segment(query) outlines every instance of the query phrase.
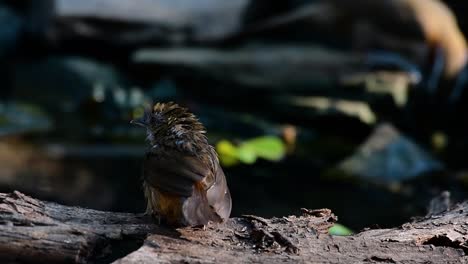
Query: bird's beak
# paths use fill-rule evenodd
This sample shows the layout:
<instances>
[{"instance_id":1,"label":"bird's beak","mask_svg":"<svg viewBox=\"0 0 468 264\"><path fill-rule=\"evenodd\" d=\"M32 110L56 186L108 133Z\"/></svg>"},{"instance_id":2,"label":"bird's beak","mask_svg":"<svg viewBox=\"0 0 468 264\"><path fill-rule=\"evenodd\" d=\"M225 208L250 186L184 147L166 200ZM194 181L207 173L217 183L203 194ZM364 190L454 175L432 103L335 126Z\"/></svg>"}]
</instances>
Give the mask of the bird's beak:
<instances>
[{"instance_id":1,"label":"bird's beak","mask_svg":"<svg viewBox=\"0 0 468 264\"><path fill-rule=\"evenodd\" d=\"M140 118L132 120L131 119L130 124L138 125L139 126L146 127L146 123L143 120L143 118Z\"/></svg>"}]
</instances>

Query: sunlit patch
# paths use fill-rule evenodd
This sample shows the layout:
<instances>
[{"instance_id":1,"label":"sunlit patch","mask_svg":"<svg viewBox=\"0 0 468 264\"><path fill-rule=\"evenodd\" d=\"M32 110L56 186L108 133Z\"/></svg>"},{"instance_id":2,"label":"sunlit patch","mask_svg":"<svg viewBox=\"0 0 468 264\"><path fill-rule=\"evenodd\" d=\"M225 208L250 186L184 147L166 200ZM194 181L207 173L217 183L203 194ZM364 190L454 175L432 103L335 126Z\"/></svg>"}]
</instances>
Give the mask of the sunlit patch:
<instances>
[{"instance_id":1,"label":"sunlit patch","mask_svg":"<svg viewBox=\"0 0 468 264\"><path fill-rule=\"evenodd\" d=\"M239 163L252 164L256 162L258 158L260 158L271 161L279 161L286 155L286 147L280 138L272 136L264 136L262 137L254 138L243 142L237 146L226 140L219 141L216 147L222 165L227 166L232 166Z\"/></svg>"},{"instance_id":2,"label":"sunlit patch","mask_svg":"<svg viewBox=\"0 0 468 264\"><path fill-rule=\"evenodd\" d=\"M143 117L145 110L145 108L143 107L137 107L133 109L132 116L133 119L137 119Z\"/></svg>"}]
</instances>

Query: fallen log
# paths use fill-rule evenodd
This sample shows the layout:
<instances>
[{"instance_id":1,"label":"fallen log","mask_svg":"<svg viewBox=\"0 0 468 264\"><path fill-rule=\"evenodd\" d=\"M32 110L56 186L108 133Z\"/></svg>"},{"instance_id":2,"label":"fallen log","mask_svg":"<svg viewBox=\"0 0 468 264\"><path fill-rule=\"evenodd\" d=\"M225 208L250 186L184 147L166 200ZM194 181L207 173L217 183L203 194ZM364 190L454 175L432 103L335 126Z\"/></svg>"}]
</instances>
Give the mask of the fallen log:
<instances>
[{"instance_id":1,"label":"fallen log","mask_svg":"<svg viewBox=\"0 0 468 264\"><path fill-rule=\"evenodd\" d=\"M196 1L184 0L178 1L156 0L147 0L136 3L130 0L89 0L83 1L55 0L55 20L62 25L57 30L70 36L104 39L109 38L121 44L132 44L150 42L184 43L188 41L202 42L220 39L239 31L242 24L243 15L250 1L246 0L224 1L208 0ZM112 29L109 33L110 25Z\"/></svg>"},{"instance_id":2,"label":"fallen log","mask_svg":"<svg viewBox=\"0 0 468 264\"><path fill-rule=\"evenodd\" d=\"M468 202L456 205L450 210L438 215L427 216L393 229L368 229L354 235L345 237L329 236L327 231L337 219L328 209L312 210L303 209L302 215L267 219L257 216L247 215L242 217L229 219L225 224L212 224L202 227L172 229L155 223L151 217L126 213L105 212L61 205L37 200L18 192L12 193L0 193L0 258L2 262L27 262L66 263L108 262L118 259L115 263L246 263L254 262L263 263L293 262L334 263L466 263L468 259L466 255L468 234ZM125 257L117 259L128 253ZM139 249L131 252L142 245Z\"/></svg>"},{"instance_id":3,"label":"fallen log","mask_svg":"<svg viewBox=\"0 0 468 264\"><path fill-rule=\"evenodd\" d=\"M41 262L46 263L84 263L109 257L114 253L110 251L120 246L131 246L131 243L137 243L143 240L148 233L170 231L159 227L144 216L127 213L112 213L74 207L69 207L53 203L49 203L40 201L16 191L8 194L0 193L0 263L20 262L33 263Z\"/></svg>"},{"instance_id":4,"label":"fallen log","mask_svg":"<svg viewBox=\"0 0 468 264\"><path fill-rule=\"evenodd\" d=\"M342 76L364 70L364 63L365 58L362 54L350 53L327 49L316 46L252 46L228 51L202 48L150 49L138 50L133 57L133 62L138 65L149 67L166 67L183 76L190 76L197 75L228 83L234 83L241 87L253 87L284 91L286 90L313 91L330 89Z\"/></svg>"},{"instance_id":5,"label":"fallen log","mask_svg":"<svg viewBox=\"0 0 468 264\"><path fill-rule=\"evenodd\" d=\"M315 45L258 45L229 50L202 48L154 48L137 50L133 55L132 60L134 64L151 73L162 68L182 78L193 77L217 81L226 84L236 84L236 90L243 89L252 92L252 88L272 92L285 92L314 94L321 93L336 93L342 96L346 95L345 87L364 86L369 94L395 93L406 93L409 86L419 83L421 78L418 67L395 55L386 55L370 53L346 52L334 49L330 49ZM392 71L379 70L372 72L369 65L376 65L380 63L387 65L399 65L403 71ZM398 98L401 104L406 103L406 99Z\"/></svg>"},{"instance_id":6,"label":"fallen log","mask_svg":"<svg viewBox=\"0 0 468 264\"><path fill-rule=\"evenodd\" d=\"M465 203L442 215L432 216L391 229L384 229L366 230L353 236L343 237L327 235L314 230L313 225L308 225L303 217L274 218L268 220L248 217L240 222L236 219L231 219L224 227L209 227L205 230L197 230L187 229L181 230L183 240L168 239L159 235L151 235L139 250L114 263L120 264L133 263L282 263L437 263L466 263L468 259L466 255L467 249L467 215L468 203ZM327 211L319 211L322 221L330 221L334 217Z\"/></svg>"}]
</instances>

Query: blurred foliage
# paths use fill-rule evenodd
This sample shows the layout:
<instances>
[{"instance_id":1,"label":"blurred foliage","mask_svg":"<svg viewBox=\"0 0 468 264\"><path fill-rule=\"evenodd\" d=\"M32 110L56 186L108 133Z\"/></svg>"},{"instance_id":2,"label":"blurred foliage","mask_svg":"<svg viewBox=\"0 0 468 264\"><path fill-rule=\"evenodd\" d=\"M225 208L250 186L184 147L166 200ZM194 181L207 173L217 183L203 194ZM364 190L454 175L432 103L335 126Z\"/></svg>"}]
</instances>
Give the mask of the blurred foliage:
<instances>
[{"instance_id":1,"label":"blurred foliage","mask_svg":"<svg viewBox=\"0 0 468 264\"><path fill-rule=\"evenodd\" d=\"M34 132L42 132L50 130L52 127L52 122L48 115L38 107L34 105L30 104L22 103L5 103L0 105L0 136L23 133Z\"/></svg>"},{"instance_id":2,"label":"blurred foliage","mask_svg":"<svg viewBox=\"0 0 468 264\"><path fill-rule=\"evenodd\" d=\"M314 108L318 112L331 112L343 114L354 117L358 118L363 123L371 125L375 123L377 119L376 114L372 110L367 103L359 101L355 101L332 98L320 97L313 96L309 97L302 97L294 96L289 98L292 104L298 106Z\"/></svg>"},{"instance_id":3,"label":"blurred foliage","mask_svg":"<svg viewBox=\"0 0 468 264\"><path fill-rule=\"evenodd\" d=\"M435 131L432 135L431 139L431 143L432 147L435 152L440 153L444 151L447 147L448 143L448 138L446 134L444 132L440 131Z\"/></svg>"},{"instance_id":4,"label":"blurred foliage","mask_svg":"<svg viewBox=\"0 0 468 264\"><path fill-rule=\"evenodd\" d=\"M377 94L390 94L392 97L396 106L403 107L407 105L408 101L408 93L411 86L420 82L421 77L416 73L397 72L377 71L378 72L373 72L361 74L353 74L344 77L341 81L343 85L352 86L357 86L359 85L364 86L367 92Z\"/></svg>"},{"instance_id":5,"label":"blurred foliage","mask_svg":"<svg viewBox=\"0 0 468 264\"><path fill-rule=\"evenodd\" d=\"M219 155L220 160L223 166L230 167L228 166L233 166L239 163L250 164L254 164L258 158L260 158L271 161L278 161L282 159L286 153L286 146L280 138L272 136L264 136L262 137L254 138L243 142L237 146L226 140L219 141L216 145L216 149Z\"/></svg>"}]
</instances>

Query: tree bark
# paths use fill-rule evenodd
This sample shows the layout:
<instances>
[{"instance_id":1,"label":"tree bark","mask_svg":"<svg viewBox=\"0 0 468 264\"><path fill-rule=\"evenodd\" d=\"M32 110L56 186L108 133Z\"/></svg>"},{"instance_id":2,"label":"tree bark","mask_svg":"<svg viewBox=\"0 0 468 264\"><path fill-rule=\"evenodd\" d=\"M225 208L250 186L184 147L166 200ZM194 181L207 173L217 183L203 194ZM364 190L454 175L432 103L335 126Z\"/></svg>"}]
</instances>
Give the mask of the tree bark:
<instances>
[{"instance_id":1,"label":"tree bark","mask_svg":"<svg viewBox=\"0 0 468 264\"><path fill-rule=\"evenodd\" d=\"M75 207L69 207L53 203L39 201L16 191L8 194L0 193L0 263L17 261L22 263L27 262L35 263L39 261L43 263L85 263L91 261L102 260L113 256L113 249L141 243L148 233L170 233L170 230L158 227L155 223L145 216L126 213L105 212Z\"/></svg>"},{"instance_id":2,"label":"tree bark","mask_svg":"<svg viewBox=\"0 0 468 264\"><path fill-rule=\"evenodd\" d=\"M265 263L292 262L333 263L467 263L468 216L468 202L456 205L452 209L441 214L418 219L393 229L369 229L348 237L330 236L327 231L337 219L329 209L311 210L303 209L303 215L266 219L261 217L248 215L229 219L225 224L210 224L204 227L191 227L174 229L160 225L151 217L126 213L105 212L61 205L37 200L18 192L0 194L0 262L86 263L90 262L141 263L248 263L252 262Z\"/></svg>"}]
</instances>

